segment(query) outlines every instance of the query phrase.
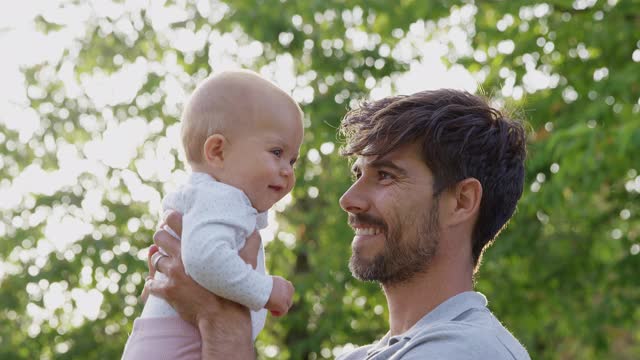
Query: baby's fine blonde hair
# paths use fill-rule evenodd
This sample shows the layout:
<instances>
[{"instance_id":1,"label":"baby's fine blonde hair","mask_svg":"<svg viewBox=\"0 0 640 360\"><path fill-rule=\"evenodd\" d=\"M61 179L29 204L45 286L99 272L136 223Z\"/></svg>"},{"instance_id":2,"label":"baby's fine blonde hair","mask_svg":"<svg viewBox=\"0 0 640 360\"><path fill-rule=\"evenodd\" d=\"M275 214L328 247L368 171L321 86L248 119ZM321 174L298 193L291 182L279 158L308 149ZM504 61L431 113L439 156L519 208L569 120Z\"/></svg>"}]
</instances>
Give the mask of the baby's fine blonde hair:
<instances>
[{"instance_id":1,"label":"baby's fine blonde hair","mask_svg":"<svg viewBox=\"0 0 640 360\"><path fill-rule=\"evenodd\" d=\"M182 142L188 162L192 164L201 163L203 159L203 147L208 137L217 133L227 136L238 129L247 129L263 110L263 106L268 106L273 96L285 97L301 115L302 113L298 105L289 95L272 83L254 72L243 70L226 71L209 77L198 86L191 96L182 114L182 127L181 134Z\"/></svg>"}]
</instances>

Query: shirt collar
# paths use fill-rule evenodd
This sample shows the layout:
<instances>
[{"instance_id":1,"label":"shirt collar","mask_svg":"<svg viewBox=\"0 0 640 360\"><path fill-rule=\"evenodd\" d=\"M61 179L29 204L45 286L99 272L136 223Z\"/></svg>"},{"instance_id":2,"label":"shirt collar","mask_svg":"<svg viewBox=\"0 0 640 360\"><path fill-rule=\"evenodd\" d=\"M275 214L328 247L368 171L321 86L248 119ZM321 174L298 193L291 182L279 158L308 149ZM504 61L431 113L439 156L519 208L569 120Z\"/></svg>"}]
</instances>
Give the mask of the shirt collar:
<instances>
[{"instance_id":1,"label":"shirt collar","mask_svg":"<svg viewBox=\"0 0 640 360\"><path fill-rule=\"evenodd\" d=\"M401 341L408 341L418 332L423 331L424 328L442 322L450 321L471 308L486 308L487 300L485 296L479 292L467 291L458 294L446 300L424 316L408 330L402 334L391 336L389 332L367 352L369 355L375 352L379 352L381 349Z\"/></svg>"},{"instance_id":2,"label":"shirt collar","mask_svg":"<svg viewBox=\"0 0 640 360\"><path fill-rule=\"evenodd\" d=\"M204 182L212 181L217 182L213 177L206 173L195 171L188 175L188 183L193 184L198 184Z\"/></svg>"},{"instance_id":3,"label":"shirt collar","mask_svg":"<svg viewBox=\"0 0 640 360\"><path fill-rule=\"evenodd\" d=\"M242 192L246 196L241 190L227 184L219 182L214 178L208 174L202 172L198 172L194 171L189 175L188 182L193 185L196 185L213 181L213 182L217 182L223 186L227 186ZM261 230L265 228L269 225L268 215L268 211L266 211L257 214L256 223L256 229Z\"/></svg>"}]
</instances>

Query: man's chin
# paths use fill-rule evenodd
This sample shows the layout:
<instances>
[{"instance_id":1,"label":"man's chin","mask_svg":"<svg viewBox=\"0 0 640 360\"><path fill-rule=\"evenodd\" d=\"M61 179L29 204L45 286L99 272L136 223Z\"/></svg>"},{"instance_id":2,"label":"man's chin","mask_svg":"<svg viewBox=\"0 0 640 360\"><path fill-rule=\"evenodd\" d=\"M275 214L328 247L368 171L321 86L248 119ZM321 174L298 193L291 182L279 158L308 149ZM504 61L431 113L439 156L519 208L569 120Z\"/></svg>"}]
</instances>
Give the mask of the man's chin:
<instances>
[{"instance_id":1,"label":"man's chin","mask_svg":"<svg viewBox=\"0 0 640 360\"><path fill-rule=\"evenodd\" d=\"M379 272L379 267L377 264L381 259L376 258L371 260L365 259L361 256L352 255L352 256L349 262L349 268L353 276L357 279L363 281L378 281L380 276Z\"/></svg>"},{"instance_id":2,"label":"man's chin","mask_svg":"<svg viewBox=\"0 0 640 360\"><path fill-rule=\"evenodd\" d=\"M417 269L399 269L385 263L385 259L381 254L372 259L367 260L353 254L349 262L349 268L353 276L360 281L367 281L380 283L382 285L391 285L403 283L409 279L418 272Z\"/></svg>"}]
</instances>

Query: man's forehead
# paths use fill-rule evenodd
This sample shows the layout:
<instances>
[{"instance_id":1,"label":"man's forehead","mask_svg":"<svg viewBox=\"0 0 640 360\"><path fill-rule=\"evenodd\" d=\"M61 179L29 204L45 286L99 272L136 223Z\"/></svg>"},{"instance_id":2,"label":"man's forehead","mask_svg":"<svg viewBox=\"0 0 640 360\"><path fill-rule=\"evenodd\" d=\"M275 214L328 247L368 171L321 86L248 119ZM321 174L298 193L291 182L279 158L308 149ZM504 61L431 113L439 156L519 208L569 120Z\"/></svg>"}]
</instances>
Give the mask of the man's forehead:
<instances>
[{"instance_id":1,"label":"man's forehead","mask_svg":"<svg viewBox=\"0 0 640 360\"><path fill-rule=\"evenodd\" d=\"M416 165L415 162L423 163L422 156L419 149L421 149L415 144L408 144L410 145L401 146L387 153L378 155L358 155L355 160L352 166L352 170L361 169L367 167L383 167L388 166L403 169Z\"/></svg>"},{"instance_id":2,"label":"man's forehead","mask_svg":"<svg viewBox=\"0 0 640 360\"><path fill-rule=\"evenodd\" d=\"M407 151L407 147L402 146L387 152L383 154L371 155L358 155L355 160L354 164L358 164L359 166L363 166L368 165L372 163L383 161L390 161L394 162L400 160L410 154Z\"/></svg>"},{"instance_id":3,"label":"man's forehead","mask_svg":"<svg viewBox=\"0 0 640 360\"><path fill-rule=\"evenodd\" d=\"M396 158L392 152L386 154L380 155L358 155L352 166L353 169L358 169L363 168L369 166L379 167L383 164L395 163L394 159Z\"/></svg>"},{"instance_id":4,"label":"man's forehead","mask_svg":"<svg viewBox=\"0 0 640 360\"><path fill-rule=\"evenodd\" d=\"M358 155L352 165L352 168L360 168L365 166L369 164L380 157L380 155L367 155L369 156L362 155Z\"/></svg>"}]
</instances>

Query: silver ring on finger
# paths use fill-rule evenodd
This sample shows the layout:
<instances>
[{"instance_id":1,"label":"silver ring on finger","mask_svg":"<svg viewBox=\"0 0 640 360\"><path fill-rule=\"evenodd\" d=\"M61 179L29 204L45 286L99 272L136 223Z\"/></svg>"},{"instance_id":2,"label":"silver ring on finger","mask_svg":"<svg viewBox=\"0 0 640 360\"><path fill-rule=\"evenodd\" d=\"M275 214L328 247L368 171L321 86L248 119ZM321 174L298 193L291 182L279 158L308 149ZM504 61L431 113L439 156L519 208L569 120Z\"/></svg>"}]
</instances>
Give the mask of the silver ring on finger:
<instances>
[{"instance_id":1,"label":"silver ring on finger","mask_svg":"<svg viewBox=\"0 0 640 360\"><path fill-rule=\"evenodd\" d=\"M158 266L160 259L167 256L158 251L153 254L151 258L151 262L155 270L158 271L163 272L159 270Z\"/></svg>"}]
</instances>

